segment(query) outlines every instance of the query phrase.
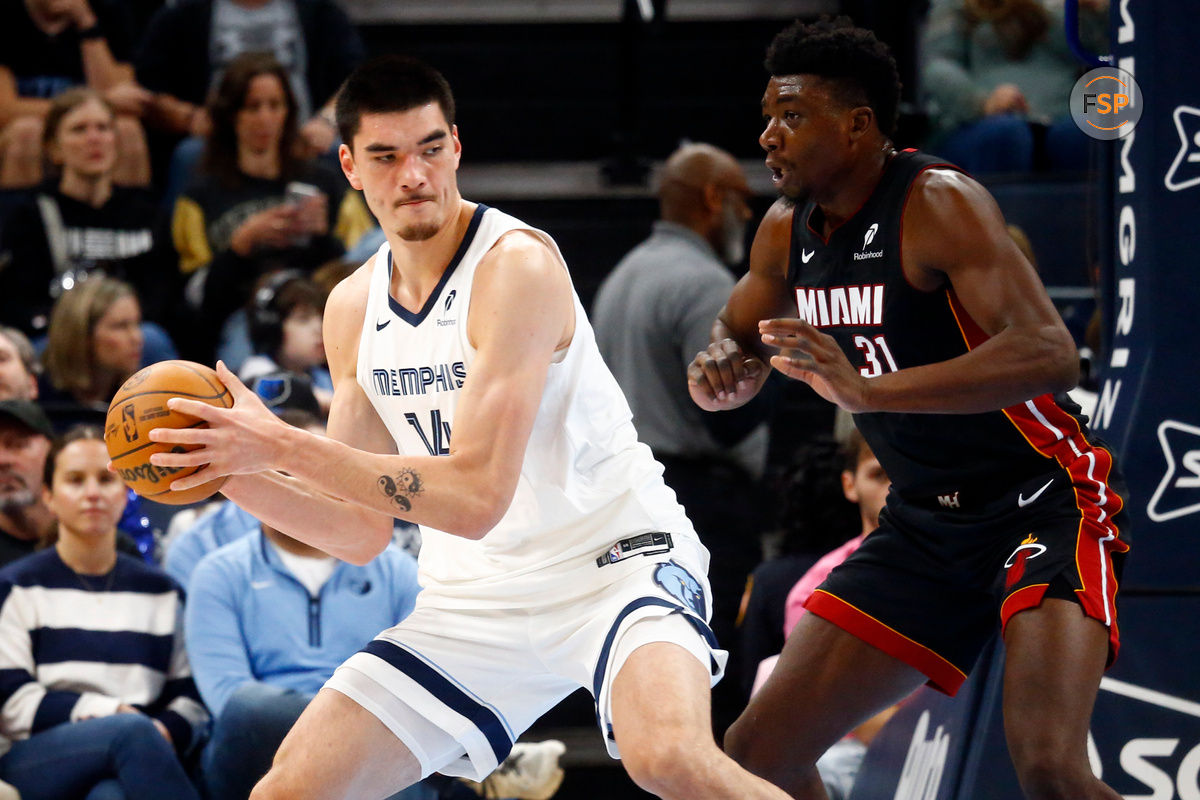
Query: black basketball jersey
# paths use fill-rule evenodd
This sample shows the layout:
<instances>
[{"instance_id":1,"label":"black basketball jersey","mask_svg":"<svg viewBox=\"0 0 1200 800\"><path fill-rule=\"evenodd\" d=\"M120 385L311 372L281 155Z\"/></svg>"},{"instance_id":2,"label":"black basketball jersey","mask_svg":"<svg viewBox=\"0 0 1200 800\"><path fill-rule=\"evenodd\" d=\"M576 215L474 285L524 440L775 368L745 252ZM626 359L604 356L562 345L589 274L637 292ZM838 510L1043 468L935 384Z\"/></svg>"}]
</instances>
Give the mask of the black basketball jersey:
<instances>
[{"instance_id":1,"label":"black basketball jersey","mask_svg":"<svg viewBox=\"0 0 1200 800\"><path fill-rule=\"evenodd\" d=\"M858 211L824 240L818 232L821 211L812 202L794 210L788 281L794 292L799 316L836 340L849 359L866 378L957 357L988 338L962 307L950 285L928 293L910 285L903 274L901 256L902 215L913 182L925 169L956 167L908 149L893 156L873 193ZM1089 446L1078 407L1066 399L1044 395L996 412L971 414L857 413L855 422L901 495L915 499L951 495L963 488L989 494L1021 480L1076 461Z\"/></svg>"}]
</instances>

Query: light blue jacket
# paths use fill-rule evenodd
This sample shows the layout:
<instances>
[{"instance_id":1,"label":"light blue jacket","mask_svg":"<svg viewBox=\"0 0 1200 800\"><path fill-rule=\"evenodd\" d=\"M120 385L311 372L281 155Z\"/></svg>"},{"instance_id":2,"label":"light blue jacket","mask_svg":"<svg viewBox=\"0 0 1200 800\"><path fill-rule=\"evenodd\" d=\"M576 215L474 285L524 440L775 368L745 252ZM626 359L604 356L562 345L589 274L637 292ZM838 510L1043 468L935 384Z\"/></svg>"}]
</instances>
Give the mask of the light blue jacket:
<instances>
[{"instance_id":1,"label":"light blue jacket","mask_svg":"<svg viewBox=\"0 0 1200 800\"><path fill-rule=\"evenodd\" d=\"M252 532L261 530L258 520L249 513L230 501L226 501L216 508L205 511L194 523L168 545L162 568L187 591L189 587L192 572L206 555Z\"/></svg>"},{"instance_id":2,"label":"light blue jacket","mask_svg":"<svg viewBox=\"0 0 1200 800\"><path fill-rule=\"evenodd\" d=\"M260 530L237 540L205 556L193 573L189 586L185 626L186 643L194 677L201 695L216 718L234 691L252 680L314 695L342 662L360 649L378 633L398 622L412 611L419 588L416 561L393 544L364 567L340 562L315 599L290 572Z\"/></svg>"}]
</instances>

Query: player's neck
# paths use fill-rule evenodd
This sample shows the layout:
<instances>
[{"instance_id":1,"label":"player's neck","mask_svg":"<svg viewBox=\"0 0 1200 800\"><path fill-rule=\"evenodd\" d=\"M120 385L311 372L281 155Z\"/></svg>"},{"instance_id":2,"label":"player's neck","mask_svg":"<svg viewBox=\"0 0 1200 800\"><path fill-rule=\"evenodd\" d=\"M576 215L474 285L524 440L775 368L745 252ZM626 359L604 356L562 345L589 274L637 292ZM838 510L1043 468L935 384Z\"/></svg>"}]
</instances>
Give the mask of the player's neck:
<instances>
[{"instance_id":1,"label":"player's neck","mask_svg":"<svg viewBox=\"0 0 1200 800\"><path fill-rule=\"evenodd\" d=\"M421 308L441 279L458 249L468 229L477 205L459 198L457 213L451 216L438 232L428 239L417 241L403 239L396 232L388 232L387 237L392 256L392 271L390 291L392 297L404 307L414 311Z\"/></svg>"},{"instance_id":2,"label":"player's neck","mask_svg":"<svg viewBox=\"0 0 1200 800\"><path fill-rule=\"evenodd\" d=\"M852 161L850 167L837 181L833 190L824 198L816 200L829 230L836 228L858 212L871 196L896 152L890 141L884 140L877 147L872 146L865 155Z\"/></svg>"}]
</instances>

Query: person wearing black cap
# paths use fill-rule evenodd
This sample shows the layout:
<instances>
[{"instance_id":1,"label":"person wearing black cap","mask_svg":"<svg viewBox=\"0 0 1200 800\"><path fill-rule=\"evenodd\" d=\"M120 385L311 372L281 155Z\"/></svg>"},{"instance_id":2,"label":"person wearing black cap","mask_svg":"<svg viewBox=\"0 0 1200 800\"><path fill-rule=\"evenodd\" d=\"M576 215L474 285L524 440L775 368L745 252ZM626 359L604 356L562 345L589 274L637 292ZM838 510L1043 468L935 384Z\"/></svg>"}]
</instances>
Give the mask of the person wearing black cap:
<instances>
[{"instance_id":1,"label":"person wearing black cap","mask_svg":"<svg viewBox=\"0 0 1200 800\"><path fill-rule=\"evenodd\" d=\"M39 406L29 400L9 399L0 401L0 566L34 551L40 534L50 526L54 518L42 500L43 468L54 432L45 414Z\"/></svg>"}]
</instances>

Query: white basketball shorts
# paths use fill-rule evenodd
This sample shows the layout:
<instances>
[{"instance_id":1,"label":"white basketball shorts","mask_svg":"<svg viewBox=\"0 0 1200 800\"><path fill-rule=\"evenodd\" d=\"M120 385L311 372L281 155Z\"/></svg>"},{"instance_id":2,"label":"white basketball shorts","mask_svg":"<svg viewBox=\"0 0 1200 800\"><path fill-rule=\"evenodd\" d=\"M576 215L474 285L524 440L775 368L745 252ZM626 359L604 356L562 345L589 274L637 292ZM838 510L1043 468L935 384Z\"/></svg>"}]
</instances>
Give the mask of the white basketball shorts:
<instances>
[{"instance_id":1,"label":"white basketball shorts","mask_svg":"<svg viewBox=\"0 0 1200 800\"><path fill-rule=\"evenodd\" d=\"M516 609L482 610L433 608L419 600L411 616L387 630L344 663L325 685L353 699L390 729L419 759L423 777L435 772L481 781L504 760L518 736L542 715L582 685L596 698L597 719L612 758L620 758L611 730L610 688L615 675L635 648L653 642L672 642L694 654L717 683L723 673L728 653L719 649L707 622L711 613L710 591L703 571L670 559L669 553L636 563L614 564L597 569L620 569L627 574L577 601L539 604Z\"/></svg>"}]
</instances>

